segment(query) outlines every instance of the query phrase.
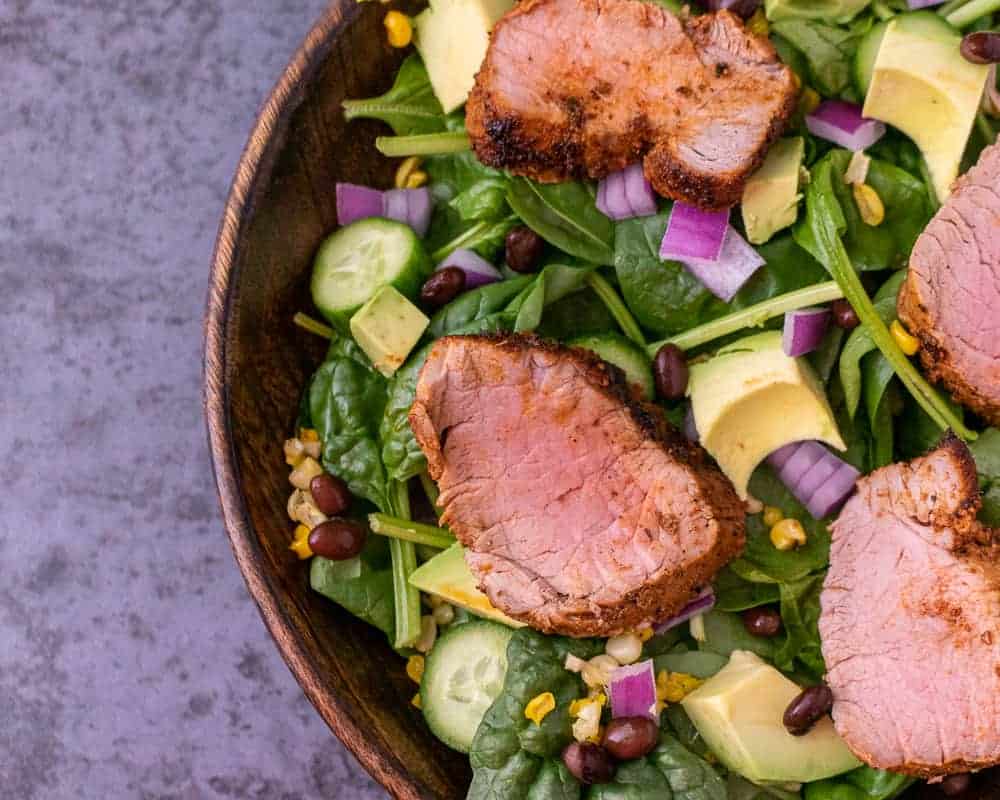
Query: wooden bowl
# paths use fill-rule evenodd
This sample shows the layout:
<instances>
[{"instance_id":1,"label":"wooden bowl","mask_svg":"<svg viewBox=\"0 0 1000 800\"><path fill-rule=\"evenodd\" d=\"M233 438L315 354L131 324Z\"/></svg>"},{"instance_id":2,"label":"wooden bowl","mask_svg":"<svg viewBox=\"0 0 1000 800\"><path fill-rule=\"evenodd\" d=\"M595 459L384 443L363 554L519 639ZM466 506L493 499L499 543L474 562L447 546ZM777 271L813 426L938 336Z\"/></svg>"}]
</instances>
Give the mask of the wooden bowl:
<instances>
[{"instance_id":1,"label":"wooden bowl","mask_svg":"<svg viewBox=\"0 0 1000 800\"><path fill-rule=\"evenodd\" d=\"M205 326L204 396L212 460L228 535L246 583L285 661L322 717L371 774L398 798L464 798L470 775L467 759L443 746L427 731L420 713L410 703L416 689L383 635L309 589L307 567L288 550L292 528L285 511L289 487L281 445L292 429L300 394L307 378L323 357L324 342L292 325L293 313L311 307L307 282L314 252L336 223L334 183L338 180L385 186L391 181L391 165L374 150L374 136L382 131L378 123L355 122L346 126L340 104L346 98L371 96L387 89L404 54L387 46L382 21L385 5L336 0L308 35L262 109L240 162L222 221L211 270Z\"/></svg>"}]
</instances>

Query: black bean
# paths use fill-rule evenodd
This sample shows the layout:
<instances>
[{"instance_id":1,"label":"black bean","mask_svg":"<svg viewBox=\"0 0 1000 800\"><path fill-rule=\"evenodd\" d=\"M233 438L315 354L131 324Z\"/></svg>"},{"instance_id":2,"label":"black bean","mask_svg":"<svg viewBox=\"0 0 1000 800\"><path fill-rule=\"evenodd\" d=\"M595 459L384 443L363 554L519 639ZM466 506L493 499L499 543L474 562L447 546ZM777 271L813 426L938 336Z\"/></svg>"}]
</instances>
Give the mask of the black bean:
<instances>
[{"instance_id":1,"label":"black bean","mask_svg":"<svg viewBox=\"0 0 1000 800\"><path fill-rule=\"evenodd\" d=\"M962 794L970 788L972 780L971 773L959 773L947 777L940 783L940 788L943 793L948 796L957 796Z\"/></svg>"},{"instance_id":2,"label":"black bean","mask_svg":"<svg viewBox=\"0 0 1000 800\"><path fill-rule=\"evenodd\" d=\"M996 32L980 31L965 35L961 44L961 52L965 59L976 64L989 64L1000 63L1000 33Z\"/></svg>"},{"instance_id":3,"label":"black bean","mask_svg":"<svg viewBox=\"0 0 1000 800\"><path fill-rule=\"evenodd\" d=\"M656 388L661 397L668 400L676 400L683 397L687 388L689 373L686 359L683 352L674 344L665 344L658 351L653 363L653 372Z\"/></svg>"},{"instance_id":4,"label":"black bean","mask_svg":"<svg viewBox=\"0 0 1000 800\"><path fill-rule=\"evenodd\" d=\"M352 496L346 482L333 475L325 473L316 476L311 480L309 489L318 509L328 516L335 516L343 513L351 506Z\"/></svg>"},{"instance_id":5,"label":"black bean","mask_svg":"<svg viewBox=\"0 0 1000 800\"><path fill-rule=\"evenodd\" d=\"M846 299L837 299L831 305L834 325L845 330L851 330L857 327L860 323L857 313Z\"/></svg>"},{"instance_id":6,"label":"black bean","mask_svg":"<svg viewBox=\"0 0 1000 800\"><path fill-rule=\"evenodd\" d=\"M783 715L783 723L789 733L795 736L801 736L807 734L817 722L832 709L833 701L832 691L826 684L819 684L805 689L790 703Z\"/></svg>"},{"instance_id":7,"label":"black bean","mask_svg":"<svg viewBox=\"0 0 1000 800\"><path fill-rule=\"evenodd\" d=\"M621 761L638 759L648 754L657 746L659 735L659 728L649 717L623 717L614 719L607 725L602 742L605 749L615 758Z\"/></svg>"},{"instance_id":8,"label":"black bean","mask_svg":"<svg viewBox=\"0 0 1000 800\"><path fill-rule=\"evenodd\" d=\"M462 292L465 287L466 275L459 267L450 266L437 271L426 281L421 290L420 297L424 305L434 308L438 308L450 302Z\"/></svg>"},{"instance_id":9,"label":"black bean","mask_svg":"<svg viewBox=\"0 0 1000 800\"><path fill-rule=\"evenodd\" d=\"M333 560L346 560L359 554L364 547L367 536L367 529L360 523L352 520L342 519L331 519L320 524L311 531L308 540L309 545L314 554Z\"/></svg>"},{"instance_id":10,"label":"black bean","mask_svg":"<svg viewBox=\"0 0 1000 800\"><path fill-rule=\"evenodd\" d=\"M769 638L776 636L782 631L782 620L779 611L769 606L762 606L745 610L742 615L744 626L749 633L755 636Z\"/></svg>"},{"instance_id":11,"label":"black bean","mask_svg":"<svg viewBox=\"0 0 1000 800\"><path fill-rule=\"evenodd\" d=\"M610 755L602 746L587 742L572 742L562 752L563 761L570 773L582 783L586 785L607 783L614 777L615 767Z\"/></svg>"},{"instance_id":12,"label":"black bean","mask_svg":"<svg viewBox=\"0 0 1000 800\"><path fill-rule=\"evenodd\" d=\"M544 241L539 235L526 226L518 226L513 228L507 233L505 241L505 256L508 266L517 273L530 273L536 271L544 248Z\"/></svg>"}]
</instances>

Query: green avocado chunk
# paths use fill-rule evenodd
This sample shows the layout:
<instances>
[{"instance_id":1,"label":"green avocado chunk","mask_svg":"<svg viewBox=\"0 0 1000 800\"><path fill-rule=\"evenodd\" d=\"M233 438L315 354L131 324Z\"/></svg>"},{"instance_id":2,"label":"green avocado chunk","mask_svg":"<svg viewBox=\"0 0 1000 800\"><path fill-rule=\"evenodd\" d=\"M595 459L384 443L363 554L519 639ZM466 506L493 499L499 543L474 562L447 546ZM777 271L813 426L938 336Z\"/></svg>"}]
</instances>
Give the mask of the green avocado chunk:
<instances>
[{"instance_id":1,"label":"green avocado chunk","mask_svg":"<svg viewBox=\"0 0 1000 800\"><path fill-rule=\"evenodd\" d=\"M391 285L385 285L350 319L350 329L357 343L369 358L376 369L386 377L391 377L403 364L429 325L429 319L412 303Z\"/></svg>"},{"instance_id":2,"label":"green avocado chunk","mask_svg":"<svg viewBox=\"0 0 1000 800\"><path fill-rule=\"evenodd\" d=\"M779 140L773 145L760 169L750 177L744 189L741 204L742 217L749 241L754 244L762 244L770 240L775 233L794 224L797 218L799 202L803 195L799 192L800 176L805 150L804 140L801 136Z\"/></svg>"}]
</instances>

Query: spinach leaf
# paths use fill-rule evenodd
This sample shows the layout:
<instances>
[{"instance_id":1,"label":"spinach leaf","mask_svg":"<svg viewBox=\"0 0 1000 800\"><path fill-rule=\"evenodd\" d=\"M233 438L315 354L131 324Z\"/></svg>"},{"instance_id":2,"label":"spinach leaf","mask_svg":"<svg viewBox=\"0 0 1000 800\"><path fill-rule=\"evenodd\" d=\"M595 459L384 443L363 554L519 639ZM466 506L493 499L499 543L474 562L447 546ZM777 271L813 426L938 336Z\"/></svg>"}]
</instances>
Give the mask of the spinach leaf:
<instances>
[{"instance_id":1,"label":"spinach leaf","mask_svg":"<svg viewBox=\"0 0 1000 800\"><path fill-rule=\"evenodd\" d=\"M870 4L872 0L779 0L768 0L766 7L769 19L780 20L791 18L832 20L837 23L846 23L852 20Z\"/></svg>"},{"instance_id":2,"label":"spinach leaf","mask_svg":"<svg viewBox=\"0 0 1000 800\"><path fill-rule=\"evenodd\" d=\"M391 126L395 134L402 135L433 133L447 130L444 112L433 91L426 68L418 55L412 54L405 59L398 71L392 89L380 96L359 100L348 100L343 103L345 119L370 118L382 120Z\"/></svg>"},{"instance_id":3,"label":"spinach leaf","mask_svg":"<svg viewBox=\"0 0 1000 800\"><path fill-rule=\"evenodd\" d=\"M864 766L845 774L832 778L807 784L804 791L804 800L891 800L901 794L915 782L915 778L869 767Z\"/></svg>"},{"instance_id":4,"label":"spinach leaf","mask_svg":"<svg viewBox=\"0 0 1000 800\"><path fill-rule=\"evenodd\" d=\"M312 559L310 567L310 582L312 589L337 603L356 616L386 633L391 642L394 636L394 594L388 540L378 536L368 536L365 548L359 556L343 561L333 561L317 556Z\"/></svg>"},{"instance_id":5,"label":"spinach leaf","mask_svg":"<svg viewBox=\"0 0 1000 800\"><path fill-rule=\"evenodd\" d=\"M654 667L657 675L663 670L688 674L701 679L706 679L714 675L722 669L728 661L726 657L714 652L707 651L695 651L668 653L658 656L654 660Z\"/></svg>"},{"instance_id":6,"label":"spinach leaf","mask_svg":"<svg viewBox=\"0 0 1000 800\"><path fill-rule=\"evenodd\" d=\"M816 20L806 19L783 19L772 23L771 30L793 45L802 54L808 65L808 82L826 97L839 97L851 87L851 67L860 37L851 31Z\"/></svg>"},{"instance_id":7,"label":"spinach leaf","mask_svg":"<svg viewBox=\"0 0 1000 800\"><path fill-rule=\"evenodd\" d=\"M741 577L727 566L719 574L713 584L716 597L716 603L715 608L721 611L738 612L768 604L777 603L780 598L780 591L776 583L768 582L752 582Z\"/></svg>"},{"instance_id":8,"label":"spinach leaf","mask_svg":"<svg viewBox=\"0 0 1000 800\"><path fill-rule=\"evenodd\" d=\"M540 336L563 341L591 334L611 332L617 332L618 327L616 321L602 301L591 289L587 288L569 295L555 302L547 308L541 324L536 331Z\"/></svg>"},{"instance_id":9,"label":"spinach leaf","mask_svg":"<svg viewBox=\"0 0 1000 800\"><path fill-rule=\"evenodd\" d=\"M603 265L611 265L613 257L614 227L611 220L596 208L594 187L589 183L569 182L554 184L540 184L517 176L511 181L507 195L507 202L522 222L551 244L564 252L588 262Z\"/></svg>"},{"instance_id":10,"label":"spinach leaf","mask_svg":"<svg viewBox=\"0 0 1000 800\"><path fill-rule=\"evenodd\" d=\"M586 795L587 800L727 800L725 783L716 771L703 759L686 748L674 738L666 734L661 734L660 742L656 749L644 758L620 764L612 782L592 787Z\"/></svg>"},{"instance_id":11,"label":"spinach leaf","mask_svg":"<svg viewBox=\"0 0 1000 800\"><path fill-rule=\"evenodd\" d=\"M370 367L367 358L352 339L338 339L332 343L327 359L314 375L309 390L309 404L312 421L323 445L323 466L331 473L343 479L355 495L366 498L381 509L389 509L387 477L382 461L378 435L386 400L387 383L385 378Z\"/></svg>"},{"instance_id":12,"label":"spinach leaf","mask_svg":"<svg viewBox=\"0 0 1000 800\"><path fill-rule=\"evenodd\" d=\"M870 468L875 469L892 463L894 454L892 408L895 392L890 391L895 374L891 365L881 352L874 352L865 357L862 363L862 369L865 403L868 414L873 443L870 461Z\"/></svg>"},{"instance_id":13,"label":"spinach leaf","mask_svg":"<svg viewBox=\"0 0 1000 800\"><path fill-rule=\"evenodd\" d=\"M529 332L535 330L541 322L543 312L548 305L584 288L587 276L594 269L595 265L578 266L559 264L550 264L543 268L531 285L525 288L507 309L507 313L514 315L513 330L517 332Z\"/></svg>"},{"instance_id":14,"label":"spinach leaf","mask_svg":"<svg viewBox=\"0 0 1000 800\"><path fill-rule=\"evenodd\" d=\"M477 221L487 219L495 219L509 214L506 199L508 181L501 177L485 177L460 192L450 201L450 205L464 221Z\"/></svg>"},{"instance_id":15,"label":"spinach leaf","mask_svg":"<svg viewBox=\"0 0 1000 800\"><path fill-rule=\"evenodd\" d=\"M819 597L823 579L823 574L807 576L797 581L780 584L782 621L785 633L784 640L775 653L773 659L776 666L787 672L794 671L796 661L802 664L814 678L819 679L826 670L821 651L818 624L820 613Z\"/></svg>"},{"instance_id":16,"label":"spinach leaf","mask_svg":"<svg viewBox=\"0 0 1000 800\"><path fill-rule=\"evenodd\" d=\"M1000 430L990 428L983 432L976 441L969 446L976 462L979 475L980 487L983 493L983 506L979 516L984 523L994 527L1000 526Z\"/></svg>"},{"instance_id":17,"label":"spinach leaf","mask_svg":"<svg viewBox=\"0 0 1000 800\"><path fill-rule=\"evenodd\" d=\"M398 481L406 481L422 472L426 467L426 460L421 449L417 443L409 424L408 415L415 398L416 383L430 348L428 344L412 355L404 366L389 380L386 405L379 429L379 438L381 442L381 457L389 478Z\"/></svg>"},{"instance_id":18,"label":"spinach leaf","mask_svg":"<svg viewBox=\"0 0 1000 800\"><path fill-rule=\"evenodd\" d=\"M760 786L754 784L735 773L730 772L727 778L727 788L729 800L801 800L801 794L797 791L790 791L772 785Z\"/></svg>"},{"instance_id":19,"label":"spinach leaf","mask_svg":"<svg viewBox=\"0 0 1000 800\"><path fill-rule=\"evenodd\" d=\"M426 334L430 338L435 339L448 334L454 333L503 310L533 282L534 278L530 276L522 276L482 286L464 293L438 311L432 318Z\"/></svg>"},{"instance_id":20,"label":"spinach leaf","mask_svg":"<svg viewBox=\"0 0 1000 800\"><path fill-rule=\"evenodd\" d=\"M768 661L772 660L777 646L775 640L751 635L746 629L739 615L713 609L703 616L706 640L698 643L699 649L719 654L727 657L735 650L750 650Z\"/></svg>"}]
</instances>

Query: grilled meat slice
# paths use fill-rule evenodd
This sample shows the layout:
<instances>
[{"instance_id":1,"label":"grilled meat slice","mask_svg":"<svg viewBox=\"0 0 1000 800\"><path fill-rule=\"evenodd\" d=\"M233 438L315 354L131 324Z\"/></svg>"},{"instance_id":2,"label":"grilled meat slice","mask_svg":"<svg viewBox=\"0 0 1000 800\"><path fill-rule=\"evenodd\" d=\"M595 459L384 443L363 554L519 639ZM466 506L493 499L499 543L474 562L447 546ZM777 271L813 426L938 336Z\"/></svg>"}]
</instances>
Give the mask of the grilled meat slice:
<instances>
[{"instance_id":1,"label":"grilled meat slice","mask_svg":"<svg viewBox=\"0 0 1000 800\"><path fill-rule=\"evenodd\" d=\"M983 526L975 519L980 503L975 463L964 443L950 436L933 452L912 462L890 465L858 481L858 490L832 526L831 566L821 596L822 611L819 625L829 684L834 694L833 718L838 732L856 755L871 766L926 777L962 772L1000 763L1000 551L996 532Z\"/></svg>"},{"instance_id":2,"label":"grilled meat slice","mask_svg":"<svg viewBox=\"0 0 1000 800\"><path fill-rule=\"evenodd\" d=\"M573 636L614 635L673 615L729 561L741 551L744 541L744 510L730 483L703 451L669 428L657 408L633 402L622 373L586 351L562 347L531 337L452 336L436 341L420 376L409 420L441 491L442 520L466 547L466 561L492 602L506 613L544 631Z\"/></svg>"},{"instance_id":3,"label":"grilled meat slice","mask_svg":"<svg viewBox=\"0 0 1000 800\"><path fill-rule=\"evenodd\" d=\"M768 40L749 33L736 16L724 11L683 20L651 2L636 0L524 0L496 24L486 56L467 104L467 126L476 154L484 163L547 183L582 177L599 178L642 159L646 176L660 194L705 208L718 209L739 201L745 180L762 161L770 144L780 135L795 106L797 92L792 71L782 64Z\"/></svg>"},{"instance_id":4,"label":"grilled meat slice","mask_svg":"<svg viewBox=\"0 0 1000 800\"><path fill-rule=\"evenodd\" d=\"M931 378L941 382L959 402L972 409L994 425L1000 425L1000 144L985 149L977 165L959 180L955 190L915 244L906 281L899 294L898 313L912 333L921 340L920 361Z\"/></svg>"}]
</instances>

